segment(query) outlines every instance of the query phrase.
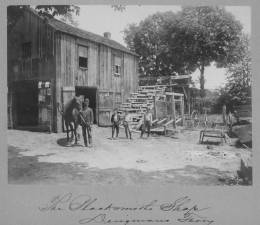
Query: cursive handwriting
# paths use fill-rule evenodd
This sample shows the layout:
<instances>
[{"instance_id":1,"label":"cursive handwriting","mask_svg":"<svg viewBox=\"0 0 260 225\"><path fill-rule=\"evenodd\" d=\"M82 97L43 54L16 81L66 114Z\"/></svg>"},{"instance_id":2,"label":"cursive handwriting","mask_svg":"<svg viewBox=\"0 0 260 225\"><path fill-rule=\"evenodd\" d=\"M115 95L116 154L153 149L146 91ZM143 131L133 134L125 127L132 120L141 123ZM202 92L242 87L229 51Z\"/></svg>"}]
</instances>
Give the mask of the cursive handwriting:
<instances>
[{"instance_id":1,"label":"cursive handwriting","mask_svg":"<svg viewBox=\"0 0 260 225\"><path fill-rule=\"evenodd\" d=\"M78 195L74 197L73 197L72 193L68 193L64 195L58 195L53 198L50 202L43 206L38 208L41 211L53 211L60 210L79 211L83 211L87 210L92 211L151 211L157 202L157 200L154 200L136 207L127 207L114 205L113 203L110 203L104 206L98 206L96 205L98 200L97 198L93 198L87 195Z\"/></svg>"},{"instance_id":2,"label":"cursive handwriting","mask_svg":"<svg viewBox=\"0 0 260 225\"><path fill-rule=\"evenodd\" d=\"M117 224L128 225L132 223L168 223L172 220L170 218L175 216L175 220L181 223L199 223L205 225L210 225L215 221L204 216L200 214L210 208L201 208L196 204L192 204L192 200L188 196L180 197L173 201L169 202L163 202L161 203L156 199L145 202L147 203L140 204L133 206L121 206L111 202L105 204L95 197L94 198L88 195L75 195L75 196L71 193L65 193L67 194L54 196L48 203L38 208L42 212L55 211L64 210L72 212L80 211L92 215L87 217L79 219L79 224L97 223L106 224ZM128 216L131 212L137 212L146 214L150 212L150 215L157 215L153 212L160 212L160 214L164 213L164 219L157 219L159 218L151 219L152 218L144 219L137 219L136 217L129 219ZM116 212L120 213L115 219L109 217L111 212ZM119 216L122 217L118 220Z\"/></svg>"},{"instance_id":3,"label":"cursive handwriting","mask_svg":"<svg viewBox=\"0 0 260 225\"><path fill-rule=\"evenodd\" d=\"M92 222L108 224L110 223L114 224L115 223L120 223L126 225L132 223L146 223L144 222L153 223L166 223L171 221L168 219L111 219L107 217L107 214L99 214L95 216L90 218L86 218L79 220L79 223L82 224L86 224Z\"/></svg>"}]
</instances>

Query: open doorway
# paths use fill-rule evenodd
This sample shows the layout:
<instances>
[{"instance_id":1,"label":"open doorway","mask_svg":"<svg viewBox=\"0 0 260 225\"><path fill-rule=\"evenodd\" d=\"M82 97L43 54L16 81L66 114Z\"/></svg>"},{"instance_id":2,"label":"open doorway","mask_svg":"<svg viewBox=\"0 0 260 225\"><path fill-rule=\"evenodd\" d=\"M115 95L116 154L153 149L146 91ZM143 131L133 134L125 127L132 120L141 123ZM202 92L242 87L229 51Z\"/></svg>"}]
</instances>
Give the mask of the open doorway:
<instances>
[{"instance_id":1,"label":"open doorway","mask_svg":"<svg viewBox=\"0 0 260 225\"><path fill-rule=\"evenodd\" d=\"M92 108L94 116L94 124L97 124L97 92L97 87L92 87L80 86L76 86L75 88L75 92L76 96L80 96L81 95L89 99L89 107Z\"/></svg>"},{"instance_id":2,"label":"open doorway","mask_svg":"<svg viewBox=\"0 0 260 225\"><path fill-rule=\"evenodd\" d=\"M15 84L15 101L16 103L15 108L17 121L17 125L20 126L37 126L38 124L38 117L39 113L38 106L38 91L37 82L31 81L20 81Z\"/></svg>"}]
</instances>

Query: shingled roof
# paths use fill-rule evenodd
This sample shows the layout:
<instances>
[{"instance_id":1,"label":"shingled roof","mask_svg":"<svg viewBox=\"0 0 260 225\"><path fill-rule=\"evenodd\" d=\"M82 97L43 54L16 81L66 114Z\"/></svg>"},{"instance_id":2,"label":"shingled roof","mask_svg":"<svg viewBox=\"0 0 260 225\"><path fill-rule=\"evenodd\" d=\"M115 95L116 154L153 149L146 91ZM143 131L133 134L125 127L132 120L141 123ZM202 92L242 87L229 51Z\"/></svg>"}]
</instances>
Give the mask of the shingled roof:
<instances>
[{"instance_id":1,"label":"shingled roof","mask_svg":"<svg viewBox=\"0 0 260 225\"><path fill-rule=\"evenodd\" d=\"M53 27L54 29L64 33L68 34L85 39L87 39L97 43L100 43L109 47L126 52L133 55L138 56L137 54L131 51L127 48L119 43L115 41L97 34L74 27L56 19L52 18L50 19L48 19L48 21L49 25Z\"/></svg>"}]
</instances>

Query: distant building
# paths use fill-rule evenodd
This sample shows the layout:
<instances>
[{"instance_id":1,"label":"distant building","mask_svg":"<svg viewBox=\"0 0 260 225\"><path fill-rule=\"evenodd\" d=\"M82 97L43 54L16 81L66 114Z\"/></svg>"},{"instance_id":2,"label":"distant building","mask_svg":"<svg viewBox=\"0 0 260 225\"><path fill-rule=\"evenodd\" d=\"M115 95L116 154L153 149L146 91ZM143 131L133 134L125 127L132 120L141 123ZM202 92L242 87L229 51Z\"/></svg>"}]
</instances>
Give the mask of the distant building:
<instances>
[{"instance_id":1,"label":"distant building","mask_svg":"<svg viewBox=\"0 0 260 225\"><path fill-rule=\"evenodd\" d=\"M41 17L31 9L25 9L22 16L8 35L8 124L10 128L19 128L34 127L53 132L61 132L63 127L62 117L58 110L58 108L75 95L86 95L90 100L90 107L93 108L95 116L95 123L101 126L105 126L110 124L110 116L113 108L117 107L128 97L131 92L135 91L138 85L138 56L122 45L112 40L110 32L105 32L104 37L74 27L55 19L49 19Z\"/></svg>"}]
</instances>

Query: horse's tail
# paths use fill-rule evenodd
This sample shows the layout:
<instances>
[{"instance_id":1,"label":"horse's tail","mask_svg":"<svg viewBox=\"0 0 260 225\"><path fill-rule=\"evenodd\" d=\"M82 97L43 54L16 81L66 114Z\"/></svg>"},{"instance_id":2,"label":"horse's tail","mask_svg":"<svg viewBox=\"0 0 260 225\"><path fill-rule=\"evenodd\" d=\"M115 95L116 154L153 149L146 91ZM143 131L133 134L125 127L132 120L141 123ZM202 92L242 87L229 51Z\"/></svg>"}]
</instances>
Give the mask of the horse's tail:
<instances>
[{"instance_id":1,"label":"horse's tail","mask_svg":"<svg viewBox=\"0 0 260 225\"><path fill-rule=\"evenodd\" d=\"M63 116L64 114L64 107L60 105L62 104L58 103L57 104L57 109L59 113Z\"/></svg>"}]
</instances>

